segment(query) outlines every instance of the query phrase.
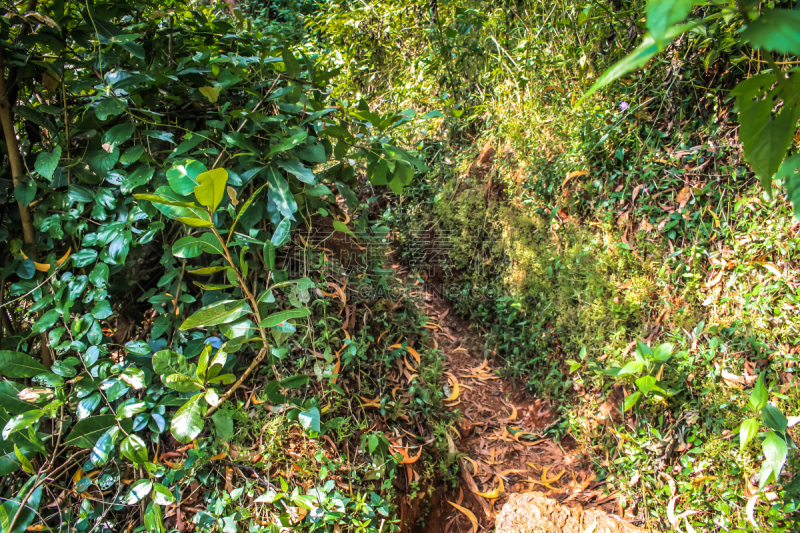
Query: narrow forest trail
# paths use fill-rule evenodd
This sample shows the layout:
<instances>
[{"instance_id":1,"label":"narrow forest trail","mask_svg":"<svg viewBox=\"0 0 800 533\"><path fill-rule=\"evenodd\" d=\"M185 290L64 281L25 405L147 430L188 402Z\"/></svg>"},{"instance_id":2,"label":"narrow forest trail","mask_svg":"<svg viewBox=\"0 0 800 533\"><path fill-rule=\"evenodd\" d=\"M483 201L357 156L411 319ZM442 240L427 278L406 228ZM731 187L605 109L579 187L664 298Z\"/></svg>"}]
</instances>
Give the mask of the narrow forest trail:
<instances>
[{"instance_id":1,"label":"narrow forest trail","mask_svg":"<svg viewBox=\"0 0 800 533\"><path fill-rule=\"evenodd\" d=\"M614 493L605 495L604 482L598 482L590 458L590 450L582 443L577 442L568 434L558 442L552 437L544 436L546 430L562 420L556 408L539 398L520 384L499 376L500 362L483 358L485 339L471 324L457 317L447 302L425 294L424 311L440 328L434 330L431 348L440 348L446 357L445 374L453 399L447 406L452 409L463 413L450 442L451 452L459 452L459 487L448 490L439 486L430 498L424 490L412 500L407 493L401 497L399 514L403 533L468 533L473 528L470 519L458 506L471 512L485 531L493 531L496 517L510 494L538 491L564 504L599 509L636 523L635 506L625 513Z\"/></svg>"}]
</instances>

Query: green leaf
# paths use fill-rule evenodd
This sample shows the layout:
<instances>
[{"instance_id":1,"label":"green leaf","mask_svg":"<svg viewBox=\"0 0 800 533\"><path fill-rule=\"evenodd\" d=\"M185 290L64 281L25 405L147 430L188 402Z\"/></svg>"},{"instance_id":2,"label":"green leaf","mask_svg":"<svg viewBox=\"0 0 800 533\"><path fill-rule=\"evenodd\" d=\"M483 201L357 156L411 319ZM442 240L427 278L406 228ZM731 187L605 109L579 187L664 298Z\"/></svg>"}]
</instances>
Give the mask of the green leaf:
<instances>
[{"instance_id":1,"label":"green leaf","mask_svg":"<svg viewBox=\"0 0 800 533\"><path fill-rule=\"evenodd\" d=\"M113 415L99 415L81 420L76 423L64 442L65 446L76 446L81 448L92 449L97 441L109 428L117 426L117 422Z\"/></svg>"},{"instance_id":2,"label":"green leaf","mask_svg":"<svg viewBox=\"0 0 800 533\"><path fill-rule=\"evenodd\" d=\"M101 466L107 462L112 451L113 451L119 432L119 427L115 425L104 432L95 444L90 455L91 461L97 466Z\"/></svg>"},{"instance_id":3,"label":"green leaf","mask_svg":"<svg viewBox=\"0 0 800 533\"><path fill-rule=\"evenodd\" d=\"M22 467L23 471L29 474L35 474L36 472L32 464L28 458L24 455L17 445L18 444L13 444L14 448L14 452L17 459L20 463Z\"/></svg>"},{"instance_id":4,"label":"green leaf","mask_svg":"<svg viewBox=\"0 0 800 533\"><path fill-rule=\"evenodd\" d=\"M306 384L310 379L308 375L302 374L298 374L285 379L281 381L280 386L284 388L289 389L298 388Z\"/></svg>"},{"instance_id":5,"label":"green leaf","mask_svg":"<svg viewBox=\"0 0 800 533\"><path fill-rule=\"evenodd\" d=\"M777 173L776 179L784 181L788 196L794 207L795 218L800 221L800 154L795 154L784 161Z\"/></svg>"},{"instance_id":6,"label":"green leaf","mask_svg":"<svg viewBox=\"0 0 800 533\"><path fill-rule=\"evenodd\" d=\"M4 350L0 350L0 374L6 377L13 378L25 378L34 376L48 370L38 361L25 353L14 351Z\"/></svg>"},{"instance_id":7,"label":"green leaf","mask_svg":"<svg viewBox=\"0 0 800 533\"><path fill-rule=\"evenodd\" d=\"M317 181L315 174L309 169L304 166L301 162L296 159L280 159L274 161L275 164L284 170L298 178L301 181L310 185L316 185Z\"/></svg>"},{"instance_id":8,"label":"green leaf","mask_svg":"<svg viewBox=\"0 0 800 533\"><path fill-rule=\"evenodd\" d=\"M272 235L270 243L274 248L278 248L284 245L290 239L291 223L291 219L287 218L283 218L277 225L274 234Z\"/></svg>"},{"instance_id":9,"label":"green leaf","mask_svg":"<svg viewBox=\"0 0 800 533\"><path fill-rule=\"evenodd\" d=\"M278 210L284 218L294 220L293 214L297 211L298 207L293 195L290 191L288 182L275 169L271 168L267 170L267 182L269 186L269 191L268 196L275 204Z\"/></svg>"},{"instance_id":10,"label":"green leaf","mask_svg":"<svg viewBox=\"0 0 800 533\"><path fill-rule=\"evenodd\" d=\"M762 408L761 412L765 425L770 428L784 435L788 425L788 420L784 414L775 406L771 404L767 404Z\"/></svg>"},{"instance_id":11,"label":"green leaf","mask_svg":"<svg viewBox=\"0 0 800 533\"><path fill-rule=\"evenodd\" d=\"M137 435L133 434L130 435L121 443L120 450L123 455L137 465L143 464L148 461L148 454L146 444L142 438Z\"/></svg>"},{"instance_id":12,"label":"green leaf","mask_svg":"<svg viewBox=\"0 0 800 533\"><path fill-rule=\"evenodd\" d=\"M627 411L636 405L641 396L641 392L637 391L625 397L623 404L623 411Z\"/></svg>"},{"instance_id":13,"label":"green leaf","mask_svg":"<svg viewBox=\"0 0 800 533\"><path fill-rule=\"evenodd\" d=\"M221 90L217 87L211 86L204 86L199 88L199 92L207 98L211 103L216 103L218 99Z\"/></svg>"},{"instance_id":14,"label":"green leaf","mask_svg":"<svg viewBox=\"0 0 800 533\"><path fill-rule=\"evenodd\" d=\"M149 503L144 515L144 528L147 533L165 533L165 529L163 523L163 515L161 507L155 503L156 496L154 494L154 502Z\"/></svg>"},{"instance_id":15,"label":"green leaf","mask_svg":"<svg viewBox=\"0 0 800 533\"><path fill-rule=\"evenodd\" d=\"M142 145L136 145L127 149L121 156L119 162L125 164L132 163L138 160L142 156L145 151L145 147Z\"/></svg>"},{"instance_id":16,"label":"green leaf","mask_svg":"<svg viewBox=\"0 0 800 533\"><path fill-rule=\"evenodd\" d=\"M675 24L684 20L691 10L693 4L693 0L648 0L646 8L647 23L647 27L653 37L657 43L663 44L668 29ZM665 46L661 46L662 51Z\"/></svg>"},{"instance_id":17,"label":"green leaf","mask_svg":"<svg viewBox=\"0 0 800 533\"><path fill-rule=\"evenodd\" d=\"M743 451L746 446L757 434L759 427L758 420L750 418L741 423L740 430L740 450Z\"/></svg>"},{"instance_id":18,"label":"green leaf","mask_svg":"<svg viewBox=\"0 0 800 533\"><path fill-rule=\"evenodd\" d=\"M739 136L743 146L746 159L761 182L763 188L771 195L773 177L781 165L791 144L800 113L800 73L794 71L790 77L780 82L776 74L760 74L740 83L731 93L736 99L736 107L739 112L740 131ZM783 103L776 115L773 110L779 102ZM791 90L786 89L787 84Z\"/></svg>"},{"instance_id":19,"label":"green leaf","mask_svg":"<svg viewBox=\"0 0 800 533\"><path fill-rule=\"evenodd\" d=\"M268 183L264 183L254 192L242 206L236 216L233 224L231 230L231 235L233 234L233 230L241 217L242 217L251 205L260 192L268 185Z\"/></svg>"},{"instance_id":20,"label":"green leaf","mask_svg":"<svg viewBox=\"0 0 800 533\"><path fill-rule=\"evenodd\" d=\"M115 116L123 112L125 108L121 101L113 97L109 97L102 100L95 106L94 110L96 115L99 120L104 121L110 116Z\"/></svg>"},{"instance_id":21,"label":"green leaf","mask_svg":"<svg viewBox=\"0 0 800 533\"><path fill-rule=\"evenodd\" d=\"M33 409L10 418L2 430L2 436L3 440L7 440L10 435L16 432L27 428L40 419L44 415L44 411L37 409Z\"/></svg>"},{"instance_id":22,"label":"green leaf","mask_svg":"<svg viewBox=\"0 0 800 533\"><path fill-rule=\"evenodd\" d=\"M766 9L759 18L748 23L747 27L742 31L741 35L745 42L749 42L754 48L766 50L783 54L800 55L800 15L800 11L787 9Z\"/></svg>"},{"instance_id":23,"label":"green leaf","mask_svg":"<svg viewBox=\"0 0 800 533\"><path fill-rule=\"evenodd\" d=\"M235 320L252 312L249 306L245 300L238 300L236 301L227 300L216 302L200 310L191 316L180 326L180 330L185 330L197 327L205 327L227 323Z\"/></svg>"},{"instance_id":24,"label":"green leaf","mask_svg":"<svg viewBox=\"0 0 800 533\"><path fill-rule=\"evenodd\" d=\"M228 172L224 169L214 169L197 176L198 186L193 189L196 197L201 204L209 208L211 212L215 212L225 193L225 189L228 179Z\"/></svg>"},{"instance_id":25,"label":"green leaf","mask_svg":"<svg viewBox=\"0 0 800 533\"><path fill-rule=\"evenodd\" d=\"M307 430L311 430L320 433L320 411L316 406L309 409L310 410L299 412L298 419L302 427Z\"/></svg>"},{"instance_id":26,"label":"green leaf","mask_svg":"<svg viewBox=\"0 0 800 533\"><path fill-rule=\"evenodd\" d=\"M198 436L204 427L204 423L203 414L205 409L201 402L203 398L203 394L197 394L178 409L173 418L171 426L171 433L176 439L183 444L190 442Z\"/></svg>"},{"instance_id":27,"label":"green leaf","mask_svg":"<svg viewBox=\"0 0 800 533\"><path fill-rule=\"evenodd\" d=\"M226 270L231 267L219 266L214 266L212 267L206 267L193 270L188 270L189 273L197 275L210 275L222 271Z\"/></svg>"},{"instance_id":28,"label":"green leaf","mask_svg":"<svg viewBox=\"0 0 800 533\"><path fill-rule=\"evenodd\" d=\"M355 237L355 235L347 226L347 225L342 222L338 220L334 220L333 223L333 228L337 231L339 231Z\"/></svg>"},{"instance_id":29,"label":"green leaf","mask_svg":"<svg viewBox=\"0 0 800 533\"><path fill-rule=\"evenodd\" d=\"M752 408L757 412L761 411L767 404L768 398L767 390L761 376L760 375L749 398L749 402Z\"/></svg>"},{"instance_id":30,"label":"green leaf","mask_svg":"<svg viewBox=\"0 0 800 533\"><path fill-rule=\"evenodd\" d=\"M168 488L161 484L156 482L153 487L153 499L154 503L158 505L165 506L170 505L176 501L175 497L171 491L170 492Z\"/></svg>"},{"instance_id":31,"label":"green leaf","mask_svg":"<svg viewBox=\"0 0 800 533\"><path fill-rule=\"evenodd\" d=\"M290 50L284 47L281 52L287 75L292 78L298 78L301 73L301 67L299 63Z\"/></svg>"},{"instance_id":32,"label":"green leaf","mask_svg":"<svg viewBox=\"0 0 800 533\"><path fill-rule=\"evenodd\" d=\"M62 150L60 146L58 146L51 152L42 152L38 155L34 165L35 170L43 177L49 181L51 180L56 169L61 156Z\"/></svg>"},{"instance_id":33,"label":"green leaf","mask_svg":"<svg viewBox=\"0 0 800 533\"><path fill-rule=\"evenodd\" d=\"M140 479L133 484L124 499L124 503L128 505L133 505L139 502L149 495L154 484L148 479Z\"/></svg>"},{"instance_id":34,"label":"green leaf","mask_svg":"<svg viewBox=\"0 0 800 533\"><path fill-rule=\"evenodd\" d=\"M309 308L301 308L299 309L291 309L274 313L262 320L259 324L260 327L275 327L288 320L294 318L300 318L308 316L312 313Z\"/></svg>"},{"instance_id":35,"label":"green leaf","mask_svg":"<svg viewBox=\"0 0 800 533\"><path fill-rule=\"evenodd\" d=\"M0 530L4 533L22 533L28 529L38 515L38 511L44 486L44 483L40 484L35 489L34 487L39 480L39 476L32 476L26 482L21 489L12 498L5 500L0 508ZM22 500L25 500L25 504L22 508Z\"/></svg>"},{"instance_id":36,"label":"green leaf","mask_svg":"<svg viewBox=\"0 0 800 533\"><path fill-rule=\"evenodd\" d=\"M787 456L787 448L786 443L775 431L770 431L768 435L762 444L763 451L765 456L765 464L771 468L775 474L776 479L779 477Z\"/></svg>"},{"instance_id":37,"label":"green leaf","mask_svg":"<svg viewBox=\"0 0 800 533\"><path fill-rule=\"evenodd\" d=\"M117 146L123 143L129 139L135 131L135 124L128 122L130 123L119 124L111 128L104 134L103 141L106 143Z\"/></svg>"},{"instance_id":38,"label":"green leaf","mask_svg":"<svg viewBox=\"0 0 800 533\"><path fill-rule=\"evenodd\" d=\"M613 65L603 73L585 94L580 98L578 105L595 92L603 87L629 73L630 72L643 66L675 37L692 27L688 25L683 25L668 29L660 42L656 42L653 36L648 33L644 37L641 45L630 54Z\"/></svg>"},{"instance_id":39,"label":"green leaf","mask_svg":"<svg viewBox=\"0 0 800 533\"><path fill-rule=\"evenodd\" d=\"M631 361L624 366L619 372L617 376L621 377L622 376L636 374L640 373L644 367L644 363L640 361Z\"/></svg>"},{"instance_id":40,"label":"green leaf","mask_svg":"<svg viewBox=\"0 0 800 533\"><path fill-rule=\"evenodd\" d=\"M20 400L18 395L25 387L12 381L2 380L0 383L0 407L12 415L19 414L35 408L33 404Z\"/></svg>"},{"instance_id":41,"label":"green leaf","mask_svg":"<svg viewBox=\"0 0 800 533\"><path fill-rule=\"evenodd\" d=\"M663 389L661 389L657 384L657 379L653 376L643 376L635 381L637 386L645 396L649 394L652 390L653 391L664 393Z\"/></svg>"},{"instance_id":42,"label":"green leaf","mask_svg":"<svg viewBox=\"0 0 800 533\"><path fill-rule=\"evenodd\" d=\"M278 153L289 150L305 142L308 135L306 131L302 131L286 138L275 144L270 145L270 149L266 159L268 159Z\"/></svg>"},{"instance_id":43,"label":"green leaf","mask_svg":"<svg viewBox=\"0 0 800 533\"><path fill-rule=\"evenodd\" d=\"M29 205L35 198L37 190L36 182L28 176L20 176L18 179L18 184L14 186L14 197L18 202L24 206Z\"/></svg>"},{"instance_id":44,"label":"green leaf","mask_svg":"<svg viewBox=\"0 0 800 533\"><path fill-rule=\"evenodd\" d=\"M164 384L168 387L179 392L194 392L203 390L203 386L194 376L192 371L192 375L190 375L179 373L167 375L163 379Z\"/></svg>"},{"instance_id":45,"label":"green leaf","mask_svg":"<svg viewBox=\"0 0 800 533\"><path fill-rule=\"evenodd\" d=\"M221 441L226 442L231 440L234 435L233 416L233 412L229 410L217 410L211 417L217 438Z\"/></svg>"},{"instance_id":46,"label":"green leaf","mask_svg":"<svg viewBox=\"0 0 800 533\"><path fill-rule=\"evenodd\" d=\"M187 359L184 355L178 353L171 350L160 350L153 355L152 362L154 371L159 375L164 376L174 374L189 374L191 371L191 366Z\"/></svg>"},{"instance_id":47,"label":"green leaf","mask_svg":"<svg viewBox=\"0 0 800 533\"><path fill-rule=\"evenodd\" d=\"M205 244L202 240L192 236L186 236L175 242L172 247L172 252L175 257L184 258L193 258L202 255L205 249Z\"/></svg>"}]
</instances>

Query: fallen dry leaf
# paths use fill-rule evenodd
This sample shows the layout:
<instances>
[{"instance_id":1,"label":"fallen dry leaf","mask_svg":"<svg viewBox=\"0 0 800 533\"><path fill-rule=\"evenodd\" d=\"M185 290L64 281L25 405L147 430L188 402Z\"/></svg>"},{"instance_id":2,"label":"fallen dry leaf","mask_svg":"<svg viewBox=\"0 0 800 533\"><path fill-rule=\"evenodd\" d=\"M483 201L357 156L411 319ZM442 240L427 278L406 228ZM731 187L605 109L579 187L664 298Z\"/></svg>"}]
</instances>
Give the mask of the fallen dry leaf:
<instances>
[{"instance_id":1,"label":"fallen dry leaf","mask_svg":"<svg viewBox=\"0 0 800 533\"><path fill-rule=\"evenodd\" d=\"M463 507L452 502L448 501L451 505L463 514L468 518L473 527L473 533L478 533L478 521L475 515L469 510Z\"/></svg>"}]
</instances>

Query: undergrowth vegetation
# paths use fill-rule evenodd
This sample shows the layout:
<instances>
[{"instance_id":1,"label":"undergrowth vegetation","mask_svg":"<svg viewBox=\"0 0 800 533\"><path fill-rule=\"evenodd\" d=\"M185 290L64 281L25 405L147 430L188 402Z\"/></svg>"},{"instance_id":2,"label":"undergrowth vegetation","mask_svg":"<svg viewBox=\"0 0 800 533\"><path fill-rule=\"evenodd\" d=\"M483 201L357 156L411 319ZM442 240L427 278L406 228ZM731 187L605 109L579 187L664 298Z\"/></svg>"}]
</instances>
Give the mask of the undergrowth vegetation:
<instances>
[{"instance_id":1,"label":"undergrowth vegetation","mask_svg":"<svg viewBox=\"0 0 800 533\"><path fill-rule=\"evenodd\" d=\"M380 533L399 530L397 495L428 495L457 486L460 457L451 438L459 415L444 377L446 357L430 334L440 326L425 315L420 284L439 294L482 334L483 354L504 376L559 410L548 435L571 441L619 503L620 513L650 528L706 531L795 530L800 496L795 429L800 401L794 373L800 348L798 113L800 11L788 2L595 1L583 3L469 0L202 2L31 2L4 5L0 31L0 107L4 156L0 186L0 247L5 255L0 294L0 492L0 531L316 531Z\"/></svg>"}]
</instances>

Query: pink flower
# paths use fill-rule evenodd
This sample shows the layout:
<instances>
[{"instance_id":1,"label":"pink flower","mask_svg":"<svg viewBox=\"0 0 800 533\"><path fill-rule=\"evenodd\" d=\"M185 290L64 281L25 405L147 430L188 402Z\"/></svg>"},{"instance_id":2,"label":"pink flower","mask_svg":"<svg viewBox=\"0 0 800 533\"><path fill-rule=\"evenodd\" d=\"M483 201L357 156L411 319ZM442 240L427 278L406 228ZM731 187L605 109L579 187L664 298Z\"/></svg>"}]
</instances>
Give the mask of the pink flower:
<instances>
[{"instance_id":1,"label":"pink flower","mask_svg":"<svg viewBox=\"0 0 800 533\"><path fill-rule=\"evenodd\" d=\"M621 111L625 111L628 107L629 106L627 102L624 101L619 104L619 106Z\"/></svg>"}]
</instances>

